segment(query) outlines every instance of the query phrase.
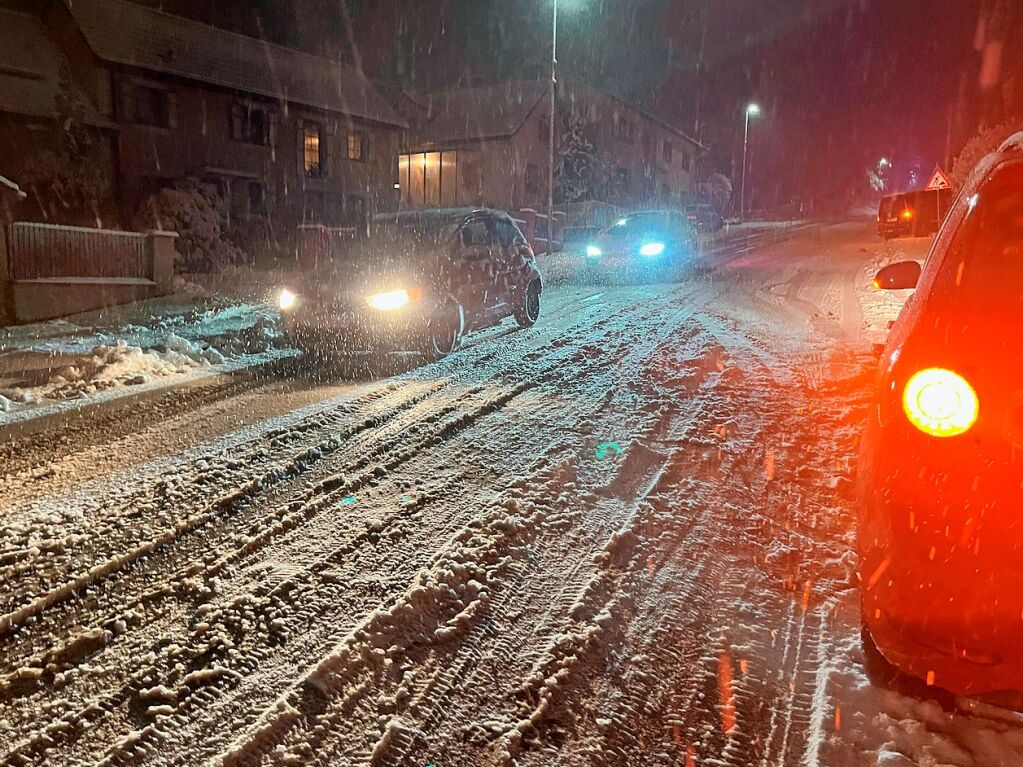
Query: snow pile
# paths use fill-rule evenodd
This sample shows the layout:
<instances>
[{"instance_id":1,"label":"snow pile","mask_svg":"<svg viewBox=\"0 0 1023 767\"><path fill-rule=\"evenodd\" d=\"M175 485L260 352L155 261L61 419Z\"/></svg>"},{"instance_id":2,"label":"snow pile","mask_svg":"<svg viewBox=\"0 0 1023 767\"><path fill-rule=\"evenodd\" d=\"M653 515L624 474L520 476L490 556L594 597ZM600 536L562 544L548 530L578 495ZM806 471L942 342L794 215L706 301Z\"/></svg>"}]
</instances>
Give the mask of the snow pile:
<instances>
[{"instance_id":1,"label":"snow pile","mask_svg":"<svg viewBox=\"0 0 1023 767\"><path fill-rule=\"evenodd\" d=\"M64 320L0 329L0 414L21 414L27 409L96 395L115 396L125 387L170 384L175 377L233 370L268 361L287 353L281 349L286 345L275 313L264 304L196 303L190 299L174 300L168 303L152 302L113 308L77 325Z\"/></svg>"},{"instance_id":2,"label":"snow pile","mask_svg":"<svg viewBox=\"0 0 1023 767\"><path fill-rule=\"evenodd\" d=\"M182 374L201 368L224 364L227 358L217 349L203 342L190 341L171 332L158 348L145 349L121 339L111 344L100 344L87 353L63 360L65 364L52 370L47 379L39 385L23 388L14 387L0 392L0 410L7 412L14 409L14 403L35 404L42 399L72 399L117 387L150 383L156 378Z\"/></svg>"}]
</instances>

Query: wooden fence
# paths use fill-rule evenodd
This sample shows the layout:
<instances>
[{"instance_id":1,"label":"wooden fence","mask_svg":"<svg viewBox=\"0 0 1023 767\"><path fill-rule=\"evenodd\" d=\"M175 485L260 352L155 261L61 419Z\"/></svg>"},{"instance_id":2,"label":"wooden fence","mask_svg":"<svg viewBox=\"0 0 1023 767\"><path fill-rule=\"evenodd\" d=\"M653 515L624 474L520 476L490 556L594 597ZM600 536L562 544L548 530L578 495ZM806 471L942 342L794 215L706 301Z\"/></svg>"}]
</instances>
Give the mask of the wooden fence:
<instances>
[{"instance_id":1,"label":"wooden fence","mask_svg":"<svg viewBox=\"0 0 1023 767\"><path fill-rule=\"evenodd\" d=\"M7 233L8 274L10 280L26 280L52 278L126 278L153 279L153 261L147 241L148 234L22 222L10 224Z\"/></svg>"}]
</instances>

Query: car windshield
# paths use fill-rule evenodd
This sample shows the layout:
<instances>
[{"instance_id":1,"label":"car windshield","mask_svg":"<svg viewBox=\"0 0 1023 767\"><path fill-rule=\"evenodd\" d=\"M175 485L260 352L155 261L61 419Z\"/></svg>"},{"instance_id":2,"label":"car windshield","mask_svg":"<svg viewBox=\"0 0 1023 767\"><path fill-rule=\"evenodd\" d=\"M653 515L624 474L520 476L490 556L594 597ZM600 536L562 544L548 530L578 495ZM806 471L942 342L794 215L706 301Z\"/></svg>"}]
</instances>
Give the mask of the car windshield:
<instances>
[{"instance_id":1,"label":"car windshield","mask_svg":"<svg viewBox=\"0 0 1023 767\"><path fill-rule=\"evenodd\" d=\"M969 311L973 315L1010 312L1014 318L1023 306L1023 162L1015 162L1000 170L970 198L968 211L953 239L935 284L935 300L945 303L948 311Z\"/></svg>"},{"instance_id":2,"label":"car windshield","mask_svg":"<svg viewBox=\"0 0 1023 767\"><path fill-rule=\"evenodd\" d=\"M678 228L679 223L675 217L665 213L638 213L624 216L620 218L605 231L607 235L613 237L635 237L657 232L667 232Z\"/></svg>"}]
</instances>

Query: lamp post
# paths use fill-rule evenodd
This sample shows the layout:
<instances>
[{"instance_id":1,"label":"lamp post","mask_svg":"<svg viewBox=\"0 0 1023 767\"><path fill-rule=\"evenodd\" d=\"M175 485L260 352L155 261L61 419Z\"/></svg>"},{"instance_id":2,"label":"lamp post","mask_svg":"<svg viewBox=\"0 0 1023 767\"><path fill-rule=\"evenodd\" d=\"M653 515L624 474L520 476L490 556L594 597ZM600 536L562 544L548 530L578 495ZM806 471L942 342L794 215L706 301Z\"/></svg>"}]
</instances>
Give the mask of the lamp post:
<instances>
[{"instance_id":1,"label":"lamp post","mask_svg":"<svg viewBox=\"0 0 1023 767\"><path fill-rule=\"evenodd\" d=\"M740 204L740 220L744 220L745 216L745 194L749 129L750 116L754 117L760 114L760 107L754 103L750 103L745 110L745 119L744 142Z\"/></svg>"},{"instance_id":2,"label":"lamp post","mask_svg":"<svg viewBox=\"0 0 1023 767\"><path fill-rule=\"evenodd\" d=\"M547 211L547 253L553 253L553 212L554 178L555 128L556 95L557 77L557 42L558 20L558 0L553 0L552 47L549 110L548 180Z\"/></svg>"}]
</instances>

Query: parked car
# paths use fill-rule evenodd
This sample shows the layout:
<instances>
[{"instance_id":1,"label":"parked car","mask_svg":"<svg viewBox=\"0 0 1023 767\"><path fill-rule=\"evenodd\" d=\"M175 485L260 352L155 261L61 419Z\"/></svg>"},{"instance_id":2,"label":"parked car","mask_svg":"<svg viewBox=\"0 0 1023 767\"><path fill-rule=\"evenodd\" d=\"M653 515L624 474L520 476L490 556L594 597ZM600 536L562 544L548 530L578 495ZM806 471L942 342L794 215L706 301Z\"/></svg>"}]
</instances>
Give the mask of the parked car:
<instances>
[{"instance_id":1,"label":"parked car","mask_svg":"<svg viewBox=\"0 0 1023 767\"><path fill-rule=\"evenodd\" d=\"M455 350L466 333L498 322L512 315L521 327L533 326L539 315L543 284L532 249L510 215L490 210L451 209L409 212L376 219L367 237L354 243L348 258L323 266L305 275L298 283L281 289L278 300L286 333L302 348L315 352L345 354L364 352L422 351L439 358Z\"/></svg>"},{"instance_id":2,"label":"parked car","mask_svg":"<svg viewBox=\"0 0 1023 767\"><path fill-rule=\"evenodd\" d=\"M700 250L695 226L689 221L685 213L679 210L653 210L631 213L620 218L591 242L585 249L585 271L589 276L606 275L677 278L699 265Z\"/></svg>"},{"instance_id":3,"label":"parked car","mask_svg":"<svg viewBox=\"0 0 1023 767\"><path fill-rule=\"evenodd\" d=\"M953 192L950 188L941 190L919 191L889 195L881 198L877 218L878 233L884 240L908 236L924 236L935 233L944 219L954 198Z\"/></svg>"},{"instance_id":4,"label":"parked car","mask_svg":"<svg viewBox=\"0 0 1023 767\"><path fill-rule=\"evenodd\" d=\"M901 670L958 694L973 696L1023 688L1023 358L1019 345L1020 318L1023 314L1023 133L1019 133L979 164L955 202L922 268L915 262L898 262L880 270L874 280L875 289L916 289L894 323L880 362L874 405L862 443L858 535L863 620L867 635L886 659Z\"/></svg>"},{"instance_id":5,"label":"parked car","mask_svg":"<svg viewBox=\"0 0 1023 767\"><path fill-rule=\"evenodd\" d=\"M700 203L686 206L685 211L688 220L700 230L708 232L715 232L721 230L724 225L724 219L711 204Z\"/></svg>"}]
</instances>

